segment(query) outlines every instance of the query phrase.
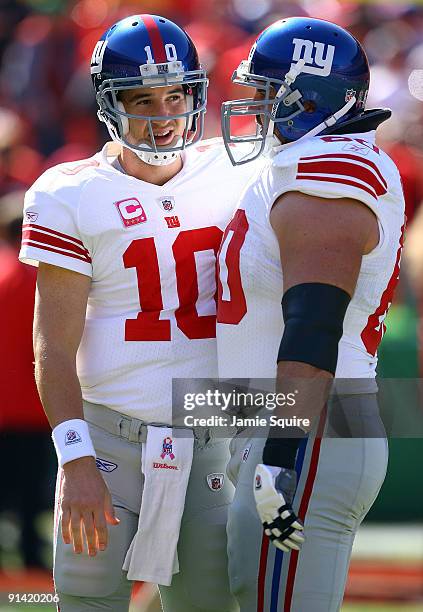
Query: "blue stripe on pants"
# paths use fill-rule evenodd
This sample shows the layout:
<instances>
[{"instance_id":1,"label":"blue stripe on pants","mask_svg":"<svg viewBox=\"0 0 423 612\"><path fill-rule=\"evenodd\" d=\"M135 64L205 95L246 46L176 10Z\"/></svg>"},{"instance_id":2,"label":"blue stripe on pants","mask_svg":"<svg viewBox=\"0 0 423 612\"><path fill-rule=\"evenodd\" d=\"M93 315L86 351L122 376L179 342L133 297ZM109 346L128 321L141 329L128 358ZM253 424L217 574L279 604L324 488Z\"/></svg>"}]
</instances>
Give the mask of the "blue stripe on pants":
<instances>
[{"instance_id":1,"label":"blue stripe on pants","mask_svg":"<svg viewBox=\"0 0 423 612\"><path fill-rule=\"evenodd\" d=\"M271 595L270 612L278 612L277 608L278 604L280 582L283 557L284 554L282 550L276 549L274 564L273 574L272 578ZM299 482L304 460L308 438L306 437L300 444L297 455L295 468L297 475L297 482Z\"/></svg>"}]
</instances>

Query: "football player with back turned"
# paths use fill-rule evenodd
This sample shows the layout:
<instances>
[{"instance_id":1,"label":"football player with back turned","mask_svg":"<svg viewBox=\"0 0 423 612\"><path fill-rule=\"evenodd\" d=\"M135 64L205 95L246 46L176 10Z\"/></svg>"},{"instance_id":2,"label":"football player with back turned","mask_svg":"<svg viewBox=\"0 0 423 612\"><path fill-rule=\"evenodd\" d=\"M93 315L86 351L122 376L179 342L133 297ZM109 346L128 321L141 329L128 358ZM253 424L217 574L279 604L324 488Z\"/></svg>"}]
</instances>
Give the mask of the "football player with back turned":
<instances>
[{"instance_id":1,"label":"football player with back turned","mask_svg":"<svg viewBox=\"0 0 423 612\"><path fill-rule=\"evenodd\" d=\"M268 162L260 177L249 184L225 233L219 256L218 337L219 376L225 378L276 379L278 388L283 390L291 380L300 381L302 390L318 391L309 403L299 400L295 410L316 416L313 427L292 427L280 438L278 429L270 429L267 439L254 432L248 441L240 437L233 442L229 471L237 484L228 524L230 580L242 612L335 612L341 608L354 536L383 484L387 463L387 445L377 406L375 377L378 347L384 331L384 322L398 278L404 228L404 201L399 172L392 161L375 143L375 128L391 115L386 109L364 110L369 86L369 68L365 53L359 42L345 30L329 22L308 18L291 18L275 22L259 35L248 57L234 73L233 82L255 88L254 98L226 102L222 109L223 137L233 164L246 165L262 154ZM325 391L335 376L343 382L342 412L350 438L333 435L333 395L327 405ZM231 134L231 122L246 114L256 118L256 133L241 138L251 143L250 153L239 158L233 145L241 139Z\"/></svg>"},{"instance_id":2,"label":"football player with back turned","mask_svg":"<svg viewBox=\"0 0 423 612\"><path fill-rule=\"evenodd\" d=\"M229 454L226 441L213 439L212 433L187 430L185 438L172 435L172 378L213 377L217 376L215 280L216 254L223 234L244 185L255 169L236 170L230 165L222 142L200 143L206 107L207 78L190 37L172 21L155 15L133 15L114 24L95 46L90 67L101 121L105 123L113 140L92 158L51 168L40 177L26 195L21 260L39 264L34 329L37 386L52 429L59 462L56 500L54 577L61 612L127 611L133 579L159 583L163 608L169 612L232 611L236 605L229 591L226 546L226 517L233 490L224 473Z\"/></svg>"}]
</instances>

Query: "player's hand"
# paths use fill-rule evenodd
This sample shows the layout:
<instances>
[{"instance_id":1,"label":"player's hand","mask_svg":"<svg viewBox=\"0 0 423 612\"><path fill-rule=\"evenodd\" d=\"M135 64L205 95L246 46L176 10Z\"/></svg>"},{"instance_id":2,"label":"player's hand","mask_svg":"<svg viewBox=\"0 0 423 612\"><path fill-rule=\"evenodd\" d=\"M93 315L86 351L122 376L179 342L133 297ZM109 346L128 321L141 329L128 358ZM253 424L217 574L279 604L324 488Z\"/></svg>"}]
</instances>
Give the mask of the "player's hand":
<instances>
[{"instance_id":1,"label":"player's hand","mask_svg":"<svg viewBox=\"0 0 423 612\"><path fill-rule=\"evenodd\" d=\"M305 538L303 534L303 524L293 511L291 506L296 486L296 474L294 470L262 464L258 464L255 471L254 488L254 495L258 512L266 534L277 548L285 552L292 550L300 550Z\"/></svg>"},{"instance_id":2,"label":"player's hand","mask_svg":"<svg viewBox=\"0 0 423 612\"><path fill-rule=\"evenodd\" d=\"M83 457L67 463L63 466L64 478L60 500L62 519L61 529L63 540L66 544L73 544L74 553L81 554L84 548L83 541L84 532L89 556L95 556L99 550L105 550L108 543L108 537L107 524L114 525L119 524L119 520L115 515L110 493L105 482L97 468L93 457Z\"/></svg>"}]
</instances>

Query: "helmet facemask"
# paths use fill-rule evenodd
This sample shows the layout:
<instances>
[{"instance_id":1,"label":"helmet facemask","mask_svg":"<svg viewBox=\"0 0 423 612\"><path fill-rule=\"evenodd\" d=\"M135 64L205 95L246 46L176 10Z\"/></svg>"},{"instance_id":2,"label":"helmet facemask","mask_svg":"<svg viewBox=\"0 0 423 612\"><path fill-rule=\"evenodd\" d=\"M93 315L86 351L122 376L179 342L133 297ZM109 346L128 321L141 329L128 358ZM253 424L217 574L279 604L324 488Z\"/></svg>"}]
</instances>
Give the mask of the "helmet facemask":
<instances>
[{"instance_id":1,"label":"helmet facemask","mask_svg":"<svg viewBox=\"0 0 423 612\"><path fill-rule=\"evenodd\" d=\"M144 162L153 165L167 165L173 162L186 147L194 144L202 138L204 126L204 116L206 109L208 81L204 69L184 71L181 62L176 61L163 64L146 64L140 67L142 76L104 79L98 88L96 98L99 107L98 118L105 123L113 140L130 149ZM174 86L179 85L183 87L186 103L186 111L182 113L158 116L127 113L120 98L120 92L140 88L153 88ZM185 119L185 125L183 133L176 142L166 146L161 146L156 143L153 128L154 122ZM145 121L147 125L150 142L135 144L128 141L129 125L129 119Z\"/></svg>"},{"instance_id":2,"label":"helmet facemask","mask_svg":"<svg viewBox=\"0 0 423 612\"><path fill-rule=\"evenodd\" d=\"M261 155L274 155L284 148L307 137L315 136L332 126L349 112L356 102L356 98L352 97L339 111L328 117L300 138L290 141L283 136L278 127L294 125L294 121L300 114L308 112L308 100L304 100L302 92L292 86L305 64L304 60L300 60L288 71L283 80L255 74L250 72L250 61L244 60L233 74L232 81L237 84L254 88L263 92L263 99L258 100L251 98L231 101L223 103L221 114L223 138L228 155L233 165L240 165L255 160ZM233 136L231 128L231 118L251 116L255 118L256 129L255 134L239 136ZM254 146L241 157L235 158L236 150L235 144L250 143Z\"/></svg>"},{"instance_id":3,"label":"helmet facemask","mask_svg":"<svg viewBox=\"0 0 423 612\"><path fill-rule=\"evenodd\" d=\"M271 154L272 150L282 144L275 133L275 124L292 121L295 117L305 110L301 100L302 96L298 89L292 89L291 85L300 71L294 69L287 74L284 80L257 75L250 72L250 64L249 60L244 60L233 74L232 81L237 84L256 89L262 93L263 99L248 98L230 101L223 103L221 113L222 131L226 149L233 165L240 165L252 161L263 154ZM255 134L236 136L232 134L231 123L232 118L250 116L255 118ZM253 143L252 149L236 161L235 156L236 148L232 145ZM280 103L292 111L282 118L277 116Z\"/></svg>"}]
</instances>

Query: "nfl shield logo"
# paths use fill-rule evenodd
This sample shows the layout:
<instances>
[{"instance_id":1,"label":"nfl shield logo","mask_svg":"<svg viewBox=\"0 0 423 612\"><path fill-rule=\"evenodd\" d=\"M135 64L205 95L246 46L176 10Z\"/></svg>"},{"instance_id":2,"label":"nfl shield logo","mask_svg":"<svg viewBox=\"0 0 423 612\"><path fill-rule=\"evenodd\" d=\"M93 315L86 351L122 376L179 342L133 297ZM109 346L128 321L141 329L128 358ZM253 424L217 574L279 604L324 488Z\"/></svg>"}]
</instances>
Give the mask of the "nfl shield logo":
<instances>
[{"instance_id":1,"label":"nfl shield logo","mask_svg":"<svg viewBox=\"0 0 423 612\"><path fill-rule=\"evenodd\" d=\"M356 90L352 89L348 89L347 91L346 89L345 101L346 103L350 101L352 98L357 96L357 94Z\"/></svg>"},{"instance_id":2,"label":"nfl shield logo","mask_svg":"<svg viewBox=\"0 0 423 612\"><path fill-rule=\"evenodd\" d=\"M255 488L256 490L260 490L262 486L261 476L258 474L257 473L255 480Z\"/></svg>"},{"instance_id":3,"label":"nfl shield logo","mask_svg":"<svg viewBox=\"0 0 423 612\"><path fill-rule=\"evenodd\" d=\"M167 64L157 64L157 70L158 74L165 74L169 72L169 68Z\"/></svg>"},{"instance_id":4,"label":"nfl shield logo","mask_svg":"<svg viewBox=\"0 0 423 612\"><path fill-rule=\"evenodd\" d=\"M175 207L175 200L173 196L165 196L157 199L157 202L161 209L165 211L166 212L172 211Z\"/></svg>"},{"instance_id":5,"label":"nfl shield logo","mask_svg":"<svg viewBox=\"0 0 423 612\"><path fill-rule=\"evenodd\" d=\"M218 491L222 489L224 482L224 474L222 473L214 473L207 475L207 483L209 487L212 491Z\"/></svg>"}]
</instances>

